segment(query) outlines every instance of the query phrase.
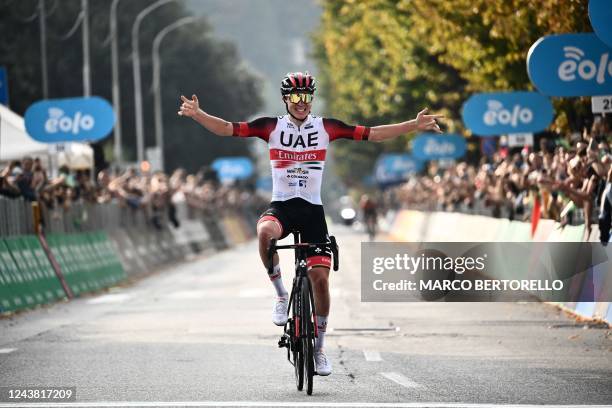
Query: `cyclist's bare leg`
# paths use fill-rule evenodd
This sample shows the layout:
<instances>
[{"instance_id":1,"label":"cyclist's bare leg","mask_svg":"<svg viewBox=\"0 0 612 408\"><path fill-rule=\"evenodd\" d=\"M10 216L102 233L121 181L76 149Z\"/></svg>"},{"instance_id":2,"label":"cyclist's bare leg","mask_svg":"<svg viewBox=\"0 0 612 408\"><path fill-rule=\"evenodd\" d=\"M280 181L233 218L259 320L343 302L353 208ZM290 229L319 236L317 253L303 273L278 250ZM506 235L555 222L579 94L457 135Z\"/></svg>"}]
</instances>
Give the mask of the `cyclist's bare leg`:
<instances>
[{"instance_id":1,"label":"cyclist's bare leg","mask_svg":"<svg viewBox=\"0 0 612 408\"><path fill-rule=\"evenodd\" d=\"M282 233L281 227L275 222L271 220L265 220L258 223L257 228L257 233L259 244L259 253L264 266L267 270L268 266L267 253L270 241L271 238L279 239ZM273 258L273 265L278 265L279 259L278 254L275 254Z\"/></svg>"},{"instance_id":2,"label":"cyclist's bare leg","mask_svg":"<svg viewBox=\"0 0 612 408\"><path fill-rule=\"evenodd\" d=\"M313 289L313 293L314 297L316 314L322 316L328 316L330 308L330 300L328 279L329 277L329 268L323 267L314 267L309 270L309 275Z\"/></svg>"},{"instance_id":3,"label":"cyclist's bare leg","mask_svg":"<svg viewBox=\"0 0 612 408\"><path fill-rule=\"evenodd\" d=\"M268 275L276 293L276 299L273 307L272 322L278 326L284 325L287 321L288 294L282 280L279 264L279 259L278 254L275 254L272 261L274 268L272 274ZM257 226L257 231L259 246L259 251L261 259L267 273L268 265L267 253L271 238L279 239L282 234L282 227L276 221L268 219L260 221Z\"/></svg>"},{"instance_id":4,"label":"cyclist's bare leg","mask_svg":"<svg viewBox=\"0 0 612 408\"><path fill-rule=\"evenodd\" d=\"M324 346L327 323L330 307L330 300L328 280L329 276L329 268L323 267L314 267L309 271L309 275L313 288L313 292L315 304L315 309L317 320L318 336L315 341L315 351L319 352L323 350ZM329 366L329 370L331 370L331 366Z\"/></svg>"}]
</instances>

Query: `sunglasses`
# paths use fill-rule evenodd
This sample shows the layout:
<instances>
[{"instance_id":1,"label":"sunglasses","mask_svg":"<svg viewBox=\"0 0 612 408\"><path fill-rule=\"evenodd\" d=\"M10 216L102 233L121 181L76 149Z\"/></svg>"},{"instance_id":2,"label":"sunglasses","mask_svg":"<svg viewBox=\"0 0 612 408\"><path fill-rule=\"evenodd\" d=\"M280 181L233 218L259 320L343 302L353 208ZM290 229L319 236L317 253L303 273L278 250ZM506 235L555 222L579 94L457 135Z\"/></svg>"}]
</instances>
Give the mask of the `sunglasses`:
<instances>
[{"instance_id":1,"label":"sunglasses","mask_svg":"<svg viewBox=\"0 0 612 408\"><path fill-rule=\"evenodd\" d=\"M292 103L296 104L300 101L307 104L312 102L313 96L312 94L306 93L292 93L288 95L289 97L289 101Z\"/></svg>"}]
</instances>

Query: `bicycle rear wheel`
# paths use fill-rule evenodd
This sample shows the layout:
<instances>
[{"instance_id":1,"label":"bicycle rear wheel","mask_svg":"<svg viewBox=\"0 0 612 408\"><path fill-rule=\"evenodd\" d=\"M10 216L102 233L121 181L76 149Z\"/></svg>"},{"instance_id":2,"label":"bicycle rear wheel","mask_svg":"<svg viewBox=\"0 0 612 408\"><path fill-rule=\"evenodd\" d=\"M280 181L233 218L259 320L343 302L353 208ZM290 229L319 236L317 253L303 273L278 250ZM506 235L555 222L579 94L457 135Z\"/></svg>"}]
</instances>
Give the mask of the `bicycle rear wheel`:
<instances>
[{"instance_id":1,"label":"bicycle rear wheel","mask_svg":"<svg viewBox=\"0 0 612 408\"><path fill-rule=\"evenodd\" d=\"M296 291L292 306L293 318L291 324L294 326L290 329L292 332L292 340L293 360L297 391L302 391L304 382L304 360L303 345L299 336L301 335L301 311L302 295L300 291Z\"/></svg>"},{"instance_id":2,"label":"bicycle rear wheel","mask_svg":"<svg viewBox=\"0 0 612 408\"><path fill-rule=\"evenodd\" d=\"M302 310L303 328L302 346L304 362L304 375L306 382L307 394L312 396L313 388L313 378L315 369L314 362L314 326L311 309L314 312L314 305L310 283L308 278L303 278L302 285L302 296L301 296L303 304Z\"/></svg>"}]
</instances>

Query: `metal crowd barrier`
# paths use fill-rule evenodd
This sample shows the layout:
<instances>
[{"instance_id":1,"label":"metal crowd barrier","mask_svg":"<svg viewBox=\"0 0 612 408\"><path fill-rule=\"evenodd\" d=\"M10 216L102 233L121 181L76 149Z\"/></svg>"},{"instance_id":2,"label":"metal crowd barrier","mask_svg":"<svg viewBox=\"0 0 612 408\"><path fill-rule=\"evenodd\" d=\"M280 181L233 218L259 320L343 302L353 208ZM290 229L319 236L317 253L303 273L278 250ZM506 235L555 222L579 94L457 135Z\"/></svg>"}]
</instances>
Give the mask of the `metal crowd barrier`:
<instances>
[{"instance_id":1,"label":"metal crowd barrier","mask_svg":"<svg viewBox=\"0 0 612 408\"><path fill-rule=\"evenodd\" d=\"M10 198L0 197L0 237L6 237L10 236L30 234L34 233L34 223L33 218L32 203L22 198Z\"/></svg>"}]
</instances>

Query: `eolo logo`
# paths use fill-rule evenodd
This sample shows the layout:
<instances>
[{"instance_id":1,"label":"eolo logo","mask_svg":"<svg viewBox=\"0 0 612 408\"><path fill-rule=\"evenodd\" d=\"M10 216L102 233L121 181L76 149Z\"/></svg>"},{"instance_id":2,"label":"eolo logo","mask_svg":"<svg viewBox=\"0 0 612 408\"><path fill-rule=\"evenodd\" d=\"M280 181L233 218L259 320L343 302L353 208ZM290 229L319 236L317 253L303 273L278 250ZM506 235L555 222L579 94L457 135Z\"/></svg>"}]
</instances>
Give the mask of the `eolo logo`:
<instances>
[{"instance_id":1,"label":"eolo logo","mask_svg":"<svg viewBox=\"0 0 612 408\"><path fill-rule=\"evenodd\" d=\"M594 33L581 33L579 34L562 34L543 37L534 43L528 52L527 66L530 79L534 86L544 95L564 97L606 95L612 94L612 61L610 61L610 48L598 39Z\"/></svg>"},{"instance_id":2,"label":"eolo logo","mask_svg":"<svg viewBox=\"0 0 612 408\"><path fill-rule=\"evenodd\" d=\"M575 80L577 76L587 81L595 79L596 83L603 84L606 80L606 76L612 76L612 62L609 62L609 52L601 54L597 62L589 59L585 59L585 52L578 47L572 46L567 46L563 48L565 59L559 66L558 71L559 78L563 81L571 81Z\"/></svg>"},{"instance_id":3,"label":"eolo logo","mask_svg":"<svg viewBox=\"0 0 612 408\"><path fill-rule=\"evenodd\" d=\"M519 123L526 124L530 123L533 119L533 113L529 108L523 107L517 104L510 110L504 108L502 102L495 100L489 100L487 103L488 109L483 116L484 123L489 126L494 126L498 124L505 125L509 125L513 127L518 127Z\"/></svg>"}]
</instances>

